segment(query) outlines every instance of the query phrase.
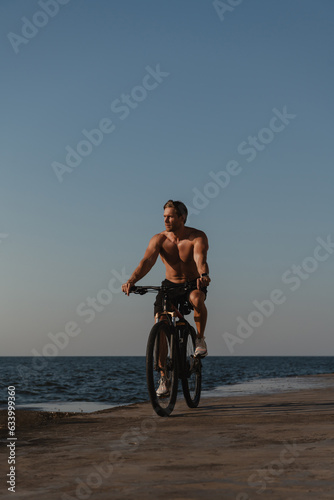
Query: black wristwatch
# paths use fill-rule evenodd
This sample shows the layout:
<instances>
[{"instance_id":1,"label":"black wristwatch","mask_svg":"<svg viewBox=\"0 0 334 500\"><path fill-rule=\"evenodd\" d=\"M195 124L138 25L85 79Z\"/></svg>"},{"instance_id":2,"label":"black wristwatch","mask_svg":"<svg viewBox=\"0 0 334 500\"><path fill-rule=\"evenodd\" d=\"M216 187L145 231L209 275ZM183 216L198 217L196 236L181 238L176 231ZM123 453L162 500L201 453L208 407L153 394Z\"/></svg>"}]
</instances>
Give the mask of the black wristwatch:
<instances>
[{"instance_id":1,"label":"black wristwatch","mask_svg":"<svg viewBox=\"0 0 334 500\"><path fill-rule=\"evenodd\" d=\"M209 274L207 273L203 273L202 275L201 273L201 278L206 277L210 278L209 277Z\"/></svg>"}]
</instances>

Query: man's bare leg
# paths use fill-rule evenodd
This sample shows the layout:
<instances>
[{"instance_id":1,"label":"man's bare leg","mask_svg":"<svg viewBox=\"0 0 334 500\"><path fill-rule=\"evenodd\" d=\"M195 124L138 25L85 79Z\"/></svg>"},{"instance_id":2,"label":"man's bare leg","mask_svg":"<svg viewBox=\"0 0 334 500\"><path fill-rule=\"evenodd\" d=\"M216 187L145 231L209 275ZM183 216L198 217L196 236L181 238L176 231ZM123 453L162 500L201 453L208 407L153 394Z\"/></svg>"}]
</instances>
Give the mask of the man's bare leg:
<instances>
[{"instance_id":1,"label":"man's bare leg","mask_svg":"<svg viewBox=\"0 0 334 500\"><path fill-rule=\"evenodd\" d=\"M159 335L158 356L158 366L160 373L160 377L159 386L156 391L157 397L165 397L169 395L169 386L167 378L167 357L169 348L169 344L165 334L162 330ZM163 321L167 319L163 314L159 319Z\"/></svg>"},{"instance_id":2,"label":"man's bare leg","mask_svg":"<svg viewBox=\"0 0 334 500\"><path fill-rule=\"evenodd\" d=\"M205 298L205 294L200 290L193 290L190 294L189 298L194 308L194 318L196 326L198 333L198 337L201 338L203 337L207 320L207 309L204 302Z\"/></svg>"},{"instance_id":3,"label":"man's bare leg","mask_svg":"<svg viewBox=\"0 0 334 500\"><path fill-rule=\"evenodd\" d=\"M161 334L163 335L160 335L159 348L158 367L159 365L161 375L162 377L166 375L165 371L168 348L167 341L165 335ZM166 317L163 313L159 318L159 321L166 321Z\"/></svg>"}]
</instances>

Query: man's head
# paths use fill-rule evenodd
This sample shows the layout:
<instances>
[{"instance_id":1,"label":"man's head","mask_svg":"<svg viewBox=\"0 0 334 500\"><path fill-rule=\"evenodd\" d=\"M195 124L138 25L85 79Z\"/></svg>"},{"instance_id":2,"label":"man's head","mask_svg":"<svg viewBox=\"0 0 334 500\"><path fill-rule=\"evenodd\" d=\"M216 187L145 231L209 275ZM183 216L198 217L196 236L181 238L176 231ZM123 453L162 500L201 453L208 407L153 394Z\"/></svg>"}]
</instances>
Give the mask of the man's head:
<instances>
[{"instance_id":1,"label":"man's head","mask_svg":"<svg viewBox=\"0 0 334 500\"><path fill-rule=\"evenodd\" d=\"M185 223L187 219L188 211L186 207L182 202L178 201L169 200L164 206L164 217L166 229L169 232L173 232L181 228Z\"/></svg>"}]
</instances>

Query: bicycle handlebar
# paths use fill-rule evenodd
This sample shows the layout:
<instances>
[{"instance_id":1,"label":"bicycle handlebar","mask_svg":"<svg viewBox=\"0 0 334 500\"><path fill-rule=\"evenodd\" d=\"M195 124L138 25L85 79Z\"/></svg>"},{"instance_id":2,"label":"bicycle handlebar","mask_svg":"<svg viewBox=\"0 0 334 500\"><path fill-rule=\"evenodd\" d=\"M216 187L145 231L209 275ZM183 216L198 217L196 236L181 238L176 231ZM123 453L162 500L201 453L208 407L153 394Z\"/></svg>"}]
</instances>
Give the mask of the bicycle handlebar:
<instances>
[{"instance_id":1,"label":"bicycle handlebar","mask_svg":"<svg viewBox=\"0 0 334 500\"><path fill-rule=\"evenodd\" d=\"M160 287L152 286L132 286L129 291L129 293L133 293L143 295L150 291L159 291L160 289Z\"/></svg>"},{"instance_id":2,"label":"bicycle handlebar","mask_svg":"<svg viewBox=\"0 0 334 500\"><path fill-rule=\"evenodd\" d=\"M192 288L188 282L184 282L186 283L182 283L173 285L163 286L165 285L157 286L132 286L128 292L143 295L147 293L148 292L152 292L156 291L157 292L161 290L167 292L174 289L178 288L182 288L186 291L191 289Z\"/></svg>"}]
</instances>

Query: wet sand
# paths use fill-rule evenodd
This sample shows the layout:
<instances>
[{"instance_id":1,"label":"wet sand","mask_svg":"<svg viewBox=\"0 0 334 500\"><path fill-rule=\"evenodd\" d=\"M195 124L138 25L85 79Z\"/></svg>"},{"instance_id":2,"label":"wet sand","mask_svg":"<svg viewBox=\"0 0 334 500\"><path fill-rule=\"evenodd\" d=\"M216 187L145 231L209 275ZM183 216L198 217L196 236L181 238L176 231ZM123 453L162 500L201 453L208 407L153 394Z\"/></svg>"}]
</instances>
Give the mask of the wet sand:
<instances>
[{"instance_id":1,"label":"wet sand","mask_svg":"<svg viewBox=\"0 0 334 500\"><path fill-rule=\"evenodd\" d=\"M0 461L2 498L52 499L154 499L224 499L247 500L258 498L286 500L299 499L334 499L334 375L319 376L325 387L275 394L203 399L198 409L189 409L180 398L170 418L156 417L148 402L87 414L52 413L21 410L17 412L16 473L16 494L7 491L5 474L9 473L6 420L6 412L0 411L1 437Z\"/></svg>"}]
</instances>

